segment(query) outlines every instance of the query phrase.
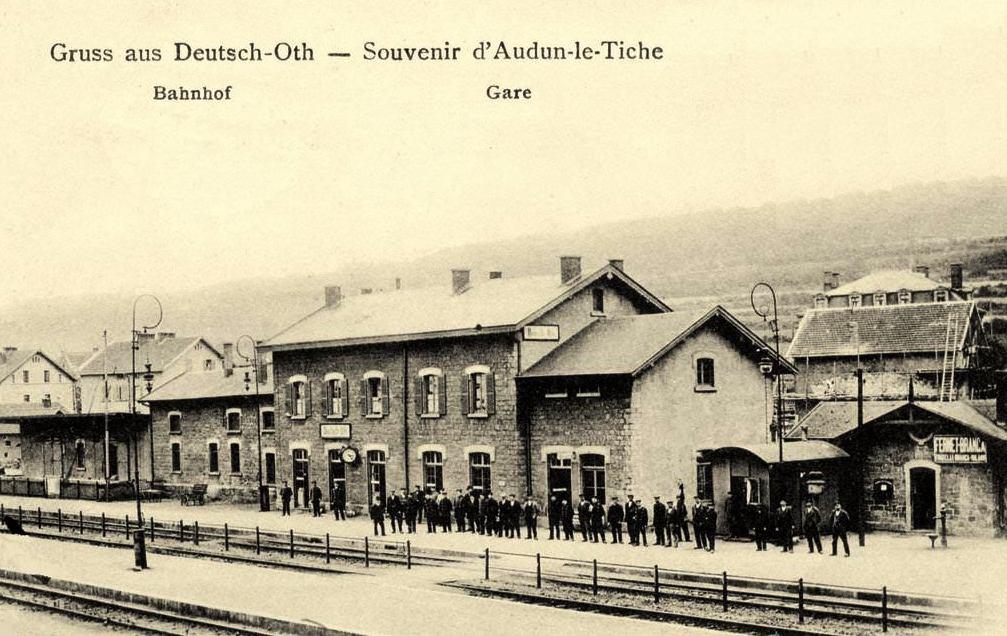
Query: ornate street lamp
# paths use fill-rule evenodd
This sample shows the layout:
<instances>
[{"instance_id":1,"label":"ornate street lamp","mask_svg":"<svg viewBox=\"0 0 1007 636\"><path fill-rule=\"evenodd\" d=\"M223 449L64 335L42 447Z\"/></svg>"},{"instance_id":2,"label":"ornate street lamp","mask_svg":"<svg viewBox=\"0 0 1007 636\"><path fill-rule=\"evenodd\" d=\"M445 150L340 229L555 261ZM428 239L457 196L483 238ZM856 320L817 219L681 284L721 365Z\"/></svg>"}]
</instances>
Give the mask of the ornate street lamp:
<instances>
[{"instance_id":1,"label":"ornate street lamp","mask_svg":"<svg viewBox=\"0 0 1007 636\"><path fill-rule=\"evenodd\" d=\"M163 316L162 306L158 298L151 294L142 294L134 300L132 311L131 346L130 409L132 423L136 421L137 410L136 403L136 353L139 348L139 337L141 332L137 330L136 321L137 306L140 300L145 299L153 300L157 308L157 320L150 325L146 325L142 327L144 335L149 330L157 328L161 323ZM134 486L137 514L137 529L134 536L135 565L142 570L147 568L143 519L141 505L139 462L138 437L134 432ZM152 389L153 375L148 355L144 377L148 391ZM151 447L151 462L153 462L153 438L152 421L148 416L148 431Z\"/></svg>"},{"instance_id":2,"label":"ornate street lamp","mask_svg":"<svg viewBox=\"0 0 1007 636\"><path fill-rule=\"evenodd\" d=\"M777 406L776 425L772 428L778 444L779 464L783 463L783 441L784 433L782 395L782 384L780 380L780 360L779 329L777 299L775 292L772 286L764 282L759 282L751 289L750 298L753 311L765 321L768 321L774 335L775 345L775 358L767 363L760 362L760 369L765 373L765 369L770 366L776 386L776 398ZM756 293L761 287L770 293L771 306L767 303L756 304ZM772 320L769 319L770 307L772 311Z\"/></svg>"},{"instance_id":3,"label":"ornate street lamp","mask_svg":"<svg viewBox=\"0 0 1007 636\"><path fill-rule=\"evenodd\" d=\"M238 355L246 361L251 363L251 373L247 369L244 374L245 392L249 391L254 379L255 397L254 409L256 413L257 431L257 453L258 457L257 470L258 493L261 512L269 512L269 498L263 483L262 462L262 442L261 411L259 385L259 360L257 352L257 343L250 335L244 334L238 338L235 347ZM246 340L251 343L251 357L241 351L241 343Z\"/></svg>"}]
</instances>

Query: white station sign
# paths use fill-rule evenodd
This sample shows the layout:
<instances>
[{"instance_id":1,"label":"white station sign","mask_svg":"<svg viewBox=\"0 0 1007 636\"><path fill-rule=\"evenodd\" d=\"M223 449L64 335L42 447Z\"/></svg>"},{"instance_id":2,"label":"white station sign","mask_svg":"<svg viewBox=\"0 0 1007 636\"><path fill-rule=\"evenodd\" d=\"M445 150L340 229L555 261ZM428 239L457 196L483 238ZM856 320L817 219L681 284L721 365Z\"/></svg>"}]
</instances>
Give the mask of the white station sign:
<instances>
[{"instance_id":1,"label":"white station sign","mask_svg":"<svg viewBox=\"0 0 1007 636\"><path fill-rule=\"evenodd\" d=\"M942 464L987 464L987 450L985 441L978 437L949 435L935 435L933 439L934 462Z\"/></svg>"},{"instance_id":2,"label":"white station sign","mask_svg":"<svg viewBox=\"0 0 1007 636\"><path fill-rule=\"evenodd\" d=\"M558 341L560 336L559 325L526 325L523 330L523 339L527 341Z\"/></svg>"}]
</instances>

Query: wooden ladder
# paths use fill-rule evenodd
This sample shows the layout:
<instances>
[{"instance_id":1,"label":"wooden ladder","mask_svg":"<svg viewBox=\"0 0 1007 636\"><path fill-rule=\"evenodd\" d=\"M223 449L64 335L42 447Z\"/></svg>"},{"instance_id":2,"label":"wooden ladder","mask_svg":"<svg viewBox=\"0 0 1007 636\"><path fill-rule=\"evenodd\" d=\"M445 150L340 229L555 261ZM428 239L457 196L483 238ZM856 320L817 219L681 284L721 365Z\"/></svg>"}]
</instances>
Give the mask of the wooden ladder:
<instances>
[{"instance_id":1,"label":"wooden ladder","mask_svg":"<svg viewBox=\"0 0 1007 636\"><path fill-rule=\"evenodd\" d=\"M958 314L951 314L948 318L946 331L945 346L940 385L939 401L952 401L955 387L955 372L957 360Z\"/></svg>"}]
</instances>

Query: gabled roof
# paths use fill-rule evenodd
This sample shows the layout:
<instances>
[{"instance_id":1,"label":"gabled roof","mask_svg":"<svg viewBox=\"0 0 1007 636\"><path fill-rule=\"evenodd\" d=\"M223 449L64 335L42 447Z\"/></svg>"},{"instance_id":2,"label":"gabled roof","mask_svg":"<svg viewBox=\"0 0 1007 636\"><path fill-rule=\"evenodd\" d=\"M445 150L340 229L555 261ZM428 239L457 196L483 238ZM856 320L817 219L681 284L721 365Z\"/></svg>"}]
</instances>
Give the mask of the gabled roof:
<instances>
[{"instance_id":1,"label":"gabled roof","mask_svg":"<svg viewBox=\"0 0 1007 636\"><path fill-rule=\"evenodd\" d=\"M939 302L845 308L812 309L807 312L799 324L787 355L792 360L803 357L845 356L944 351L949 319L957 318L957 329L950 339L953 344L960 351L972 326L973 313L977 311L973 302L968 301Z\"/></svg>"},{"instance_id":2,"label":"gabled roof","mask_svg":"<svg viewBox=\"0 0 1007 636\"><path fill-rule=\"evenodd\" d=\"M905 407L910 406L953 422L991 439L1007 442L1007 432L996 424L966 401L952 401L948 402L928 401L885 400L864 402L864 425L877 421ZM787 435L791 438L801 437L801 427L807 427L809 437L819 439L834 439L855 430L857 419L857 406L855 400L841 402L822 402L813 409L799 422L799 426Z\"/></svg>"},{"instance_id":3,"label":"gabled roof","mask_svg":"<svg viewBox=\"0 0 1007 636\"><path fill-rule=\"evenodd\" d=\"M61 364L57 362L43 351L39 349L28 349L24 350L17 350L6 353L4 362L0 363L0 382L1 382L17 371L23 364L35 355L39 355L46 359L49 363L68 376L75 379L76 375Z\"/></svg>"},{"instance_id":4,"label":"gabled roof","mask_svg":"<svg viewBox=\"0 0 1007 636\"><path fill-rule=\"evenodd\" d=\"M828 442L820 440L808 440L806 441L793 441L785 442L783 449L783 463L789 463L849 458L848 454L840 448ZM732 445L698 451L707 459L729 451L742 451L756 457L766 464L780 464L780 452L777 443Z\"/></svg>"},{"instance_id":5,"label":"gabled roof","mask_svg":"<svg viewBox=\"0 0 1007 636\"><path fill-rule=\"evenodd\" d=\"M855 293L866 294L877 292L897 292L901 290L916 291L930 291L942 287L948 287L921 274L912 271L902 270L885 270L872 273L824 293L827 296L843 296Z\"/></svg>"},{"instance_id":6,"label":"gabled roof","mask_svg":"<svg viewBox=\"0 0 1007 636\"><path fill-rule=\"evenodd\" d=\"M231 397L254 397L255 393L254 379L247 390L244 381L244 368L239 367L230 375L226 375L220 370L211 372L191 371L182 374L164 383L145 396L140 401L146 403L183 400L189 400ZM274 389L272 381L268 380L259 384L258 390L260 399L265 398L271 400Z\"/></svg>"},{"instance_id":7,"label":"gabled roof","mask_svg":"<svg viewBox=\"0 0 1007 636\"><path fill-rule=\"evenodd\" d=\"M57 402L50 403L50 406L45 406L39 403L21 402L13 402L9 403L0 403L0 419L33 416L64 414L73 412Z\"/></svg>"},{"instance_id":8,"label":"gabled roof","mask_svg":"<svg viewBox=\"0 0 1007 636\"><path fill-rule=\"evenodd\" d=\"M748 353L753 356L760 355L772 356L771 347L719 305L703 313L672 313L628 316L597 320L573 336L520 375L523 378L589 375L638 375L697 330L715 318L721 318L744 339L751 344ZM789 373L797 373L796 369L783 358L782 362Z\"/></svg>"},{"instance_id":9,"label":"gabled roof","mask_svg":"<svg viewBox=\"0 0 1007 636\"><path fill-rule=\"evenodd\" d=\"M316 346L336 346L412 340L424 338L506 332L521 328L602 277L610 277L621 282L644 303L661 312L671 311L666 305L618 268L607 265L590 274L584 275L567 284L561 283L558 276L537 276L475 280L463 292L455 294L450 286L398 290L346 297L336 307L323 307L267 340L260 347L273 350L294 349Z\"/></svg>"},{"instance_id":10,"label":"gabled roof","mask_svg":"<svg viewBox=\"0 0 1007 636\"><path fill-rule=\"evenodd\" d=\"M141 339L139 348L136 354L137 373L143 373L145 364L149 360L153 372L160 373L199 341L219 358L223 357L216 348L201 337L172 337L162 338L156 337ZM109 343L107 351L107 363L103 362L104 351L99 348L80 368L80 375L102 375L104 368L110 373L129 373L132 367L131 344L128 340Z\"/></svg>"}]
</instances>

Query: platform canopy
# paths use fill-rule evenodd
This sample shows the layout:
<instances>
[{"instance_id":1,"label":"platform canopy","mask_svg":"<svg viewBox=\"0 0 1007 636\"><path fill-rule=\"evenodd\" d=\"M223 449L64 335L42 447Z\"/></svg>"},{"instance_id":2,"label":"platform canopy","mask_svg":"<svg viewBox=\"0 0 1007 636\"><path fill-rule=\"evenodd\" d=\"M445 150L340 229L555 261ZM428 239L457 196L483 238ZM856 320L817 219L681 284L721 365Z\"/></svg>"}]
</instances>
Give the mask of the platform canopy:
<instances>
[{"instance_id":1,"label":"platform canopy","mask_svg":"<svg viewBox=\"0 0 1007 636\"><path fill-rule=\"evenodd\" d=\"M848 454L837 446L823 440L787 441L783 448L783 463L792 463L818 461L824 461L849 458ZM704 449L699 451L705 461L731 454L743 453L754 456L765 464L772 465L780 463L778 444L773 443L749 444L727 445L711 449Z\"/></svg>"}]
</instances>

